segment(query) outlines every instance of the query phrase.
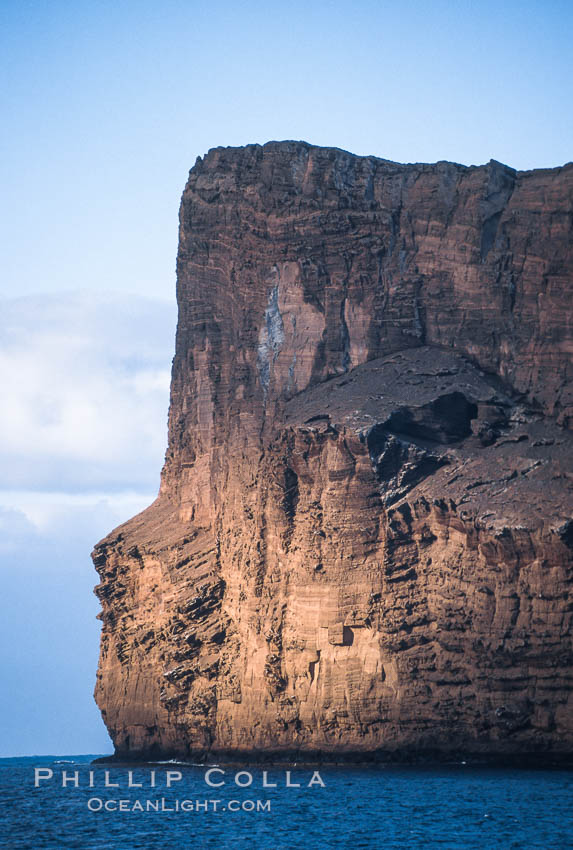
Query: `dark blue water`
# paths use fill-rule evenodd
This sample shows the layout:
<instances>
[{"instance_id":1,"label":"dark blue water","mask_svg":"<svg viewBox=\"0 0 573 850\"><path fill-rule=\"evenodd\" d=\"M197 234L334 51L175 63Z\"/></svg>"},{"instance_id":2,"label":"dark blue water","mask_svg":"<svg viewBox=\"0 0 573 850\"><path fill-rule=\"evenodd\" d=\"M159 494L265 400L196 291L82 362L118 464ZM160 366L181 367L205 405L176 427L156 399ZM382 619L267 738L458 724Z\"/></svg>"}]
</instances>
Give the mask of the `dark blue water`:
<instances>
[{"instance_id":1,"label":"dark blue water","mask_svg":"<svg viewBox=\"0 0 573 850\"><path fill-rule=\"evenodd\" d=\"M324 787L317 782L308 788L314 770L292 766L290 782L301 787L286 787L285 769L267 768L266 782L278 787L263 787L263 768L220 766L225 773L213 772L209 779L226 784L210 788L204 779L207 768L160 764L134 768L131 781L143 784L143 788L128 787L128 768L90 764L91 756L6 759L0 760L0 847L28 850L74 848L85 850L191 848L256 848L262 850L361 848L480 848L560 850L573 847L573 773L563 770L505 770L456 765L434 768L395 767L318 768ZM35 787L35 767L54 772L52 778L38 778L39 786ZM253 781L247 788L235 785L235 775L240 769L239 783ZM117 782L120 787L105 787L107 769L109 783ZM167 774L175 770L170 789L167 785ZM62 787L63 771L67 771L68 787Z\"/></svg>"}]
</instances>

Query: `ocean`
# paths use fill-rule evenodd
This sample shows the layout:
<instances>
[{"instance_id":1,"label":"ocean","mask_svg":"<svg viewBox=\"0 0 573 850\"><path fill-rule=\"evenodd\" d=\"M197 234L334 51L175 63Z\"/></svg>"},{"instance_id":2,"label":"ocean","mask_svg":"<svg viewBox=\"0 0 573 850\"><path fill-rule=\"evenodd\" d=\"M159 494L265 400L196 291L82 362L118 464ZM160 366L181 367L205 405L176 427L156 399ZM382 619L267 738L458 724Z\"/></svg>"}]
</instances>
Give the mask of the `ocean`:
<instances>
[{"instance_id":1,"label":"ocean","mask_svg":"<svg viewBox=\"0 0 573 850\"><path fill-rule=\"evenodd\" d=\"M0 832L2 848L29 850L75 848L86 850L193 848L253 848L257 850L396 848L400 850L419 848L527 850L559 850L573 847L573 772L562 769L510 769L477 767L462 763L432 767L382 766L345 767L188 765L171 762L134 766L91 764L96 755L0 759Z\"/></svg>"}]
</instances>

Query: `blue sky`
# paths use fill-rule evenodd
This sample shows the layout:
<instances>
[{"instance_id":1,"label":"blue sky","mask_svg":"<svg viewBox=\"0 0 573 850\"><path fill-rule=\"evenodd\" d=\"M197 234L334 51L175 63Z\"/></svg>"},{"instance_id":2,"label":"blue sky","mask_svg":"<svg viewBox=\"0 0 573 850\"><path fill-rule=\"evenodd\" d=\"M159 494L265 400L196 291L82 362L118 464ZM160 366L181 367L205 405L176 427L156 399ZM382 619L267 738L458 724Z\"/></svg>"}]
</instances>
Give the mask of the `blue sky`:
<instances>
[{"instance_id":1,"label":"blue sky","mask_svg":"<svg viewBox=\"0 0 573 850\"><path fill-rule=\"evenodd\" d=\"M209 147L294 138L401 161L453 160L471 165L495 158L520 169L557 166L573 159L573 5L568 2L366 2L177 2L4 0L0 6L1 107L0 170L2 189L0 208L0 368L3 402L0 412L0 457L4 474L0 490L0 565L4 586L0 754L104 751L110 747L92 700L99 628L89 553L95 540L155 497L165 447L169 365L173 351L177 207L189 168Z\"/></svg>"}]
</instances>

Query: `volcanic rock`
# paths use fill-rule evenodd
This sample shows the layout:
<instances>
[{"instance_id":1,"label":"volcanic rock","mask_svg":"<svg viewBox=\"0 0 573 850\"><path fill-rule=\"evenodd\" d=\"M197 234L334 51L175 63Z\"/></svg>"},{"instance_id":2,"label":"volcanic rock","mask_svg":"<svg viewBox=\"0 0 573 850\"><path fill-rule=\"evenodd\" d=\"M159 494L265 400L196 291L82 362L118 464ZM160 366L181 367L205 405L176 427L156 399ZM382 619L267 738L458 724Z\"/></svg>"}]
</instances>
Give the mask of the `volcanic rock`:
<instances>
[{"instance_id":1,"label":"volcanic rock","mask_svg":"<svg viewBox=\"0 0 573 850\"><path fill-rule=\"evenodd\" d=\"M159 496L150 507L99 542L94 553L103 625L96 697L119 757L220 755L313 758L396 757L427 753L572 755L573 744L573 406L571 311L573 268L573 165L521 173L494 161L476 168L448 163L404 165L296 142L213 149L192 168L181 202L177 292L179 313L169 416L169 441Z\"/></svg>"}]
</instances>

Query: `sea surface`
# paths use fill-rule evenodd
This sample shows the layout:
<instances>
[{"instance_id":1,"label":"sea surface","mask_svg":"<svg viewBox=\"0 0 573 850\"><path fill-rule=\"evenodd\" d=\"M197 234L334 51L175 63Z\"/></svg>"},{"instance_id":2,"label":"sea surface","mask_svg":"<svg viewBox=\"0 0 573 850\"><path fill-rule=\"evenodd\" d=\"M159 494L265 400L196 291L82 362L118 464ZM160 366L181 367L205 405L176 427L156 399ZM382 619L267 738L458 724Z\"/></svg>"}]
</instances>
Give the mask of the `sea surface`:
<instances>
[{"instance_id":1,"label":"sea surface","mask_svg":"<svg viewBox=\"0 0 573 850\"><path fill-rule=\"evenodd\" d=\"M129 767L91 763L95 755L0 759L0 847L27 850L74 848L85 850L192 848L254 848L258 850L397 848L465 848L516 850L573 848L573 771L482 768L460 763L436 767L375 766L371 767L316 767L291 766L289 775L282 767L187 765L169 762Z\"/></svg>"}]
</instances>

